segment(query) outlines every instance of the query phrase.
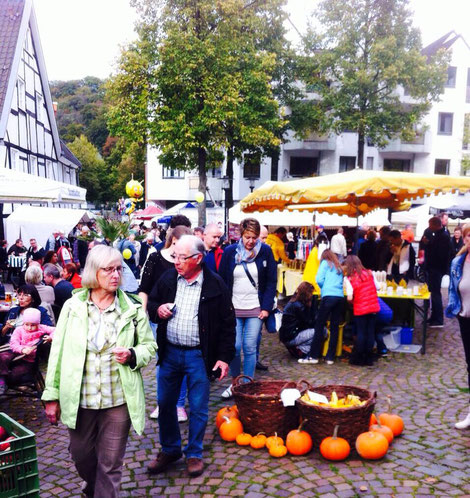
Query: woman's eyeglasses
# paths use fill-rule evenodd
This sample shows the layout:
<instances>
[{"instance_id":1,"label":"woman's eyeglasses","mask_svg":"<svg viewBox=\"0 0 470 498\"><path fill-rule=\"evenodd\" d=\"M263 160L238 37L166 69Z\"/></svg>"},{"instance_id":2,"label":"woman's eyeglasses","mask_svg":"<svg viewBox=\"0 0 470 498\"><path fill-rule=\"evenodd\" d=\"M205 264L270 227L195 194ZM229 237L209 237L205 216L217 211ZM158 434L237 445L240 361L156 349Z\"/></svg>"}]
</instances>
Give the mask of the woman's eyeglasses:
<instances>
[{"instance_id":1,"label":"woman's eyeglasses","mask_svg":"<svg viewBox=\"0 0 470 498\"><path fill-rule=\"evenodd\" d=\"M105 274L110 275L115 272L122 273L123 269L123 267L122 266L112 267L113 266L109 267L100 268Z\"/></svg>"}]
</instances>

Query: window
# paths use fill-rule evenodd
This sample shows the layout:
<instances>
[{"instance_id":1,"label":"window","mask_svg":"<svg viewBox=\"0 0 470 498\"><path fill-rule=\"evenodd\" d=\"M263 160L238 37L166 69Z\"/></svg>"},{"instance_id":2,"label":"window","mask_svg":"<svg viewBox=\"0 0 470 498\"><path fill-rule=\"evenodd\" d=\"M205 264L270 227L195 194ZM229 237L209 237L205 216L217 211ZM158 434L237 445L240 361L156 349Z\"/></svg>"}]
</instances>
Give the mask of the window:
<instances>
[{"instance_id":1,"label":"window","mask_svg":"<svg viewBox=\"0 0 470 498\"><path fill-rule=\"evenodd\" d=\"M260 156L257 154L244 154L244 161L243 178L260 178Z\"/></svg>"},{"instance_id":2,"label":"window","mask_svg":"<svg viewBox=\"0 0 470 498\"><path fill-rule=\"evenodd\" d=\"M290 157L290 176L295 177L309 177L318 175L318 159L315 157Z\"/></svg>"},{"instance_id":3,"label":"window","mask_svg":"<svg viewBox=\"0 0 470 498\"><path fill-rule=\"evenodd\" d=\"M435 162L435 169L434 173L436 174L447 175L449 174L450 160L448 159L436 159Z\"/></svg>"},{"instance_id":4,"label":"window","mask_svg":"<svg viewBox=\"0 0 470 498\"><path fill-rule=\"evenodd\" d=\"M407 159L401 160L403 159L384 159L384 171L410 172L411 170L411 160Z\"/></svg>"},{"instance_id":5,"label":"window","mask_svg":"<svg viewBox=\"0 0 470 498\"><path fill-rule=\"evenodd\" d=\"M366 164L366 169L369 170L373 170L374 158L375 157L367 157Z\"/></svg>"},{"instance_id":6,"label":"window","mask_svg":"<svg viewBox=\"0 0 470 498\"><path fill-rule=\"evenodd\" d=\"M356 157L354 156L340 156L339 163L339 172L344 172L352 170L355 168L356 161Z\"/></svg>"},{"instance_id":7,"label":"window","mask_svg":"<svg viewBox=\"0 0 470 498\"><path fill-rule=\"evenodd\" d=\"M37 157L33 156L30 156L30 174L35 175L33 176L38 176Z\"/></svg>"},{"instance_id":8,"label":"window","mask_svg":"<svg viewBox=\"0 0 470 498\"><path fill-rule=\"evenodd\" d=\"M278 181L278 172L279 160L279 156L278 154L274 154L271 158L271 181Z\"/></svg>"},{"instance_id":9,"label":"window","mask_svg":"<svg viewBox=\"0 0 470 498\"><path fill-rule=\"evenodd\" d=\"M221 178L222 174L221 166L216 168L211 168L209 171L211 177L214 178Z\"/></svg>"},{"instance_id":10,"label":"window","mask_svg":"<svg viewBox=\"0 0 470 498\"><path fill-rule=\"evenodd\" d=\"M11 161L10 168L13 170L18 170L20 169L19 158L19 151L15 149L10 149L10 153Z\"/></svg>"},{"instance_id":11,"label":"window","mask_svg":"<svg viewBox=\"0 0 470 498\"><path fill-rule=\"evenodd\" d=\"M42 95L38 93L36 93L36 116L38 121L43 123L44 121L44 99Z\"/></svg>"},{"instance_id":12,"label":"window","mask_svg":"<svg viewBox=\"0 0 470 498\"><path fill-rule=\"evenodd\" d=\"M453 119L453 113L439 113L438 120L438 134L447 135L452 135Z\"/></svg>"},{"instance_id":13,"label":"window","mask_svg":"<svg viewBox=\"0 0 470 498\"><path fill-rule=\"evenodd\" d=\"M462 141L462 149L467 151L470 147L470 114L466 112L464 119L464 127Z\"/></svg>"},{"instance_id":14,"label":"window","mask_svg":"<svg viewBox=\"0 0 470 498\"><path fill-rule=\"evenodd\" d=\"M456 84L456 74L457 68L453 66L449 66L447 70L447 81L445 85L446 88L455 88Z\"/></svg>"},{"instance_id":15,"label":"window","mask_svg":"<svg viewBox=\"0 0 470 498\"><path fill-rule=\"evenodd\" d=\"M468 68L467 71L467 78L466 95L466 103L470 103L470 68Z\"/></svg>"},{"instance_id":16,"label":"window","mask_svg":"<svg viewBox=\"0 0 470 498\"><path fill-rule=\"evenodd\" d=\"M185 175L184 171L170 168L163 167L163 178L166 179L184 179Z\"/></svg>"},{"instance_id":17,"label":"window","mask_svg":"<svg viewBox=\"0 0 470 498\"><path fill-rule=\"evenodd\" d=\"M25 83L20 77L17 81L18 104L18 108L25 109Z\"/></svg>"}]
</instances>

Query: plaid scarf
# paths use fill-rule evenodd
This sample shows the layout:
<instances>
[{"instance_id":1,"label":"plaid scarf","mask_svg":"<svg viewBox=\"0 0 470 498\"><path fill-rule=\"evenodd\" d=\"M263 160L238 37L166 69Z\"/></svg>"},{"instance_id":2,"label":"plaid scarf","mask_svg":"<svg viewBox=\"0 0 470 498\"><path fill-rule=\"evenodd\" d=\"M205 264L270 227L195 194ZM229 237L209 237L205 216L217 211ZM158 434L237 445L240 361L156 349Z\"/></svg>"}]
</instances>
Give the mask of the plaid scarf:
<instances>
[{"instance_id":1,"label":"plaid scarf","mask_svg":"<svg viewBox=\"0 0 470 498\"><path fill-rule=\"evenodd\" d=\"M253 262L257 256L261 247L261 241L258 239L255 245L252 250L247 250L244 245L241 237L236 248L235 261L236 264L249 263Z\"/></svg>"}]
</instances>

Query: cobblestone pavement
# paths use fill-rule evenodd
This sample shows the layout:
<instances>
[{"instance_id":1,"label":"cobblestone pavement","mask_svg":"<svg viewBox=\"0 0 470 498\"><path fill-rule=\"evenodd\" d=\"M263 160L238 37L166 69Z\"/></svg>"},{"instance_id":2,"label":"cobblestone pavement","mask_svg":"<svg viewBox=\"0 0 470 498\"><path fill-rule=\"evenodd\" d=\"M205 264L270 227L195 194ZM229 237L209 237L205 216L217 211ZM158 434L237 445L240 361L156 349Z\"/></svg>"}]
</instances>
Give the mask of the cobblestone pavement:
<instances>
[{"instance_id":1,"label":"cobblestone pavement","mask_svg":"<svg viewBox=\"0 0 470 498\"><path fill-rule=\"evenodd\" d=\"M255 450L220 441L213 422L216 411L224 405L219 395L228 382L212 384L210 403L210 420L205 439L205 474L193 480L186 475L183 459L165 474L152 478L146 474L146 464L158 451L158 423L149 420L144 436L139 437L132 433L128 444L122 483L122 496L245 496L251 498L267 496L291 497L296 496L348 497L353 496L470 496L470 431L457 431L452 425L467 412L469 393L462 391L467 387L465 365L457 321L446 320L444 329L430 329L426 355L392 354L371 367L354 367L342 360L332 365L300 365L290 358L275 336L265 335L262 344L262 355L270 370L258 378L298 379L305 378L315 385L326 383L358 385L376 391L378 396L377 408L379 412L386 407L385 398L390 395L396 412L405 419L405 433L395 440L386 457L379 461L364 461L354 451L345 462L331 463L321 457L317 448L307 456L272 459L265 450ZM48 424L39 402L23 398L0 402L1 409L36 433L42 498L80 496L81 484L67 451L68 438L65 426L53 427ZM145 370L148 415L153 410L155 403L154 368ZM187 431L187 422L180 426Z\"/></svg>"}]
</instances>

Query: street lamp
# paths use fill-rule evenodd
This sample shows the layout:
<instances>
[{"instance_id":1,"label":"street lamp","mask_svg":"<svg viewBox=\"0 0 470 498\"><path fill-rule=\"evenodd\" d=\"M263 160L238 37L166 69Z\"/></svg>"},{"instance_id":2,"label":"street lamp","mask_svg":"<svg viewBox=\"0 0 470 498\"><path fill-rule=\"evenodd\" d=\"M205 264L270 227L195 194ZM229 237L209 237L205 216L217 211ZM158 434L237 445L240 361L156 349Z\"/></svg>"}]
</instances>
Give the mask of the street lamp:
<instances>
[{"instance_id":1,"label":"street lamp","mask_svg":"<svg viewBox=\"0 0 470 498\"><path fill-rule=\"evenodd\" d=\"M225 175L221 178L222 182L222 188L224 192L224 219L225 233L228 241L229 237L229 216L228 211L227 196L228 192L230 189L231 180L230 179L227 175Z\"/></svg>"},{"instance_id":2,"label":"street lamp","mask_svg":"<svg viewBox=\"0 0 470 498\"><path fill-rule=\"evenodd\" d=\"M254 192L253 191L255 187L255 181L258 180L258 177L250 176L249 178L248 176L250 192Z\"/></svg>"}]
</instances>

